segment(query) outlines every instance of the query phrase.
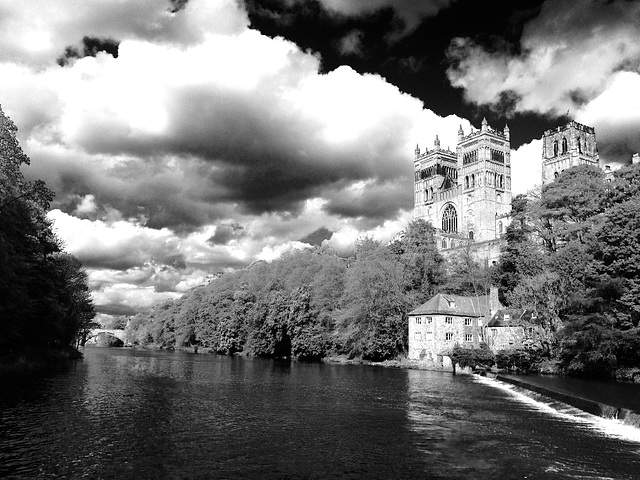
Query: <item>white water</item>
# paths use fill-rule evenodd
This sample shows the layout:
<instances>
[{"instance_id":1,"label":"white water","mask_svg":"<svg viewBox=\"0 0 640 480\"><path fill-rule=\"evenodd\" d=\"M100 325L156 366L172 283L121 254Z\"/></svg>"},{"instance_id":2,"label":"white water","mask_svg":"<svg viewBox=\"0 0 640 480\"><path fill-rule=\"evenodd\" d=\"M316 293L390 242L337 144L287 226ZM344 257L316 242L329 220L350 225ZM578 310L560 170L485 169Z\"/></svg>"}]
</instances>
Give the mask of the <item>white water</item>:
<instances>
[{"instance_id":1,"label":"white water","mask_svg":"<svg viewBox=\"0 0 640 480\"><path fill-rule=\"evenodd\" d=\"M616 419L609 419L593 415L564 403L534 392L495 379L474 375L474 379L478 382L502 390L518 400L536 409L562 419L575 422L609 436L621 439L640 443L640 429L630 425L626 425Z\"/></svg>"}]
</instances>

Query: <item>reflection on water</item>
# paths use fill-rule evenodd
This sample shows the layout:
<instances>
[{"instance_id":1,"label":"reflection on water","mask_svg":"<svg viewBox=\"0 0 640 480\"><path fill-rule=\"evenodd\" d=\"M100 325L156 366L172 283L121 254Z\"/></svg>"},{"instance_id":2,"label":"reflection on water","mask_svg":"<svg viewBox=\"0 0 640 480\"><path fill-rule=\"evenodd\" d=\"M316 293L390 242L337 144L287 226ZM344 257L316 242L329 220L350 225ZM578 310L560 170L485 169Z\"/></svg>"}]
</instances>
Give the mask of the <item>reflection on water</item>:
<instances>
[{"instance_id":1,"label":"reflection on water","mask_svg":"<svg viewBox=\"0 0 640 480\"><path fill-rule=\"evenodd\" d=\"M467 376L453 376L446 373L349 366L277 362L258 359L137 350L88 348L74 371L48 378L27 381L0 392L0 477L13 478L361 478L632 478L640 468L639 444L621 438L615 438L578 420L551 414L505 391Z\"/></svg>"}]
</instances>

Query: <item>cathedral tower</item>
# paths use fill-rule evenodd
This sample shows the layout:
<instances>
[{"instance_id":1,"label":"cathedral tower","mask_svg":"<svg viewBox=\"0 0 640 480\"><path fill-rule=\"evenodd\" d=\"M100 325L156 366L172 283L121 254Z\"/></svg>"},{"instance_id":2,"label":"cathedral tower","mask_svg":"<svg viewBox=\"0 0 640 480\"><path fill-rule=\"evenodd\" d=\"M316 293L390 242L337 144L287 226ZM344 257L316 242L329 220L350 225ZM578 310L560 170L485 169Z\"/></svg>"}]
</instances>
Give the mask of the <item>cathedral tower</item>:
<instances>
[{"instance_id":1,"label":"cathedral tower","mask_svg":"<svg viewBox=\"0 0 640 480\"><path fill-rule=\"evenodd\" d=\"M443 190L449 190L457 185L457 161L456 154L449 150L442 149L437 135L436 135L433 149L421 153L417 145L414 163L414 218L423 218L438 227L435 217L436 211L434 207L442 195Z\"/></svg>"},{"instance_id":2,"label":"cathedral tower","mask_svg":"<svg viewBox=\"0 0 640 480\"><path fill-rule=\"evenodd\" d=\"M507 125L503 132L492 129L484 118L480 130L466 135L459 129L457 151L459 181L462 191L460 202L464 220L461 231L469 238L478 241L494 240L505 232L511 207L511 174L510 151L510 133Z\"/></svg>"},{"instance_id":3,"label":"cathedral tower","mask_svg":"<svg viewBox=\"0 0 640 480\"><path fill-rule=\"evenodd\" d=\"M559 173L568 168L583 164L587 164L599 167L599 161L594 128L572 121L564 126L560 126L555 129L545 131L543 136L542 159L542 185L552 182Z\"/></svg>"},{"instance_id":4,"label":"cathedral tower","mask_svg":"<svg viewBox=\"0 0 640 480\"><path fill-rule=\"evenodd\" d=\"M436 227L439 249L446 250L464 247L471 241L485 259L495 259L499 254L499 242L510 220L511 196L510 132L507 126L503 132L492 129L484 118L481 128L466 135L460 126L456 152L441 148L437 135L432 150L427 150L423 153L416 147L414 165L414 218L421 218Z\"/></svg>"}]
</instances>

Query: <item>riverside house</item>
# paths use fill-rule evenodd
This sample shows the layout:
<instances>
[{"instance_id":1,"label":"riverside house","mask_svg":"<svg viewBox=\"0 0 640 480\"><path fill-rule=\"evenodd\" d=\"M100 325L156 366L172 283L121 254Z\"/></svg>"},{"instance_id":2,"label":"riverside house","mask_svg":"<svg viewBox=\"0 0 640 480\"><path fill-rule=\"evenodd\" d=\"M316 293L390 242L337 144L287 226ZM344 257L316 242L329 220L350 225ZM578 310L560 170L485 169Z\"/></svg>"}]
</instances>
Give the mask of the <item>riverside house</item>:
<instances>
[{"instance_id":1,"label":"riverside house","mask_svg":"<svg viewBox=\"0 0 640 480\"><path fill-rule=\"evenodd\" d=\"M458 345L464 348L478 348L481 342L485 342L485 328L495 313L503 308L498 299L497 288L492 288L489 295L471 297L445 294L438 294L408 314L409 322L409 359L418 361L434 368L452 369L450 355L452 347Z\"/></svg>"}]
</instances>

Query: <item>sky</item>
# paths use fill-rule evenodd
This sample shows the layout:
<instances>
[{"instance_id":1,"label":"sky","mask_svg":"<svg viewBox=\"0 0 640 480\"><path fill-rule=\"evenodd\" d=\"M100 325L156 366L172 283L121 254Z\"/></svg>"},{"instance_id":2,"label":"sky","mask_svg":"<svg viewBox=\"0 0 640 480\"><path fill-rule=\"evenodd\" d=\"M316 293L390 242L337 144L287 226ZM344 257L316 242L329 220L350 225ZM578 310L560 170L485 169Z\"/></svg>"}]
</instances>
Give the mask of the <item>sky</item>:
<instances>
[{"instance_id":1,"label":"sky","mask_svg":"<svg viewBox=\"0 0 640 480\"><path fill-rule=\"evenodd\" d=\"M540 182L541 137L544 131L572 120L595 127L601 162L618 168L640 149L640 2L613 0L521 1L431 0L31 0L27 2L0 0L0 106L17 125L19 142L32 163L23 170L28 179L43 179L57 193L49 215L67 250L79 258L87 270L99 321L134 313L204 283L207 275L239 269L261 259L269 261L290 250L323 244L347 256L358 238L368 234L384 242L394 237L412 219L414 147L431 148L437 134L443 147L455 149L458 127L478 129L483 118L500 131L508 123L511 132L513 193L524 193Z\"/></svg>"}]
</instances>

